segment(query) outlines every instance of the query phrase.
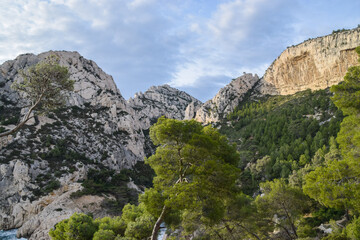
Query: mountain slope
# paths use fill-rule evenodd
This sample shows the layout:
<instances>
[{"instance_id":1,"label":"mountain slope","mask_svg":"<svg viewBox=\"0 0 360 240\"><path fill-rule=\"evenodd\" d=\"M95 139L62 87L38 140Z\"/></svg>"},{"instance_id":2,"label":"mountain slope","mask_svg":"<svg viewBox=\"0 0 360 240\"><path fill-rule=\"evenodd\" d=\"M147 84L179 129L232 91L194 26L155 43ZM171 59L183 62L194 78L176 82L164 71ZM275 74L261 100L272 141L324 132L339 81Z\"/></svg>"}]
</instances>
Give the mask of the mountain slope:
<instances>
[{"instance_id":1,"label":"mountain slope","mask_svg":"<svg viewBox=\"0 0 360 240\"><path fill-rule=\"evenodd\" d=\"M253 174L250 169L256 169L257 161L270 154L271 166L270 177L287 176L295 169L302 155L305 162L310 158L322 143L327 143L328 136L322 136L328 129L332 128L330 136L334 136L340 116L329 106L329 93L322 91L316 93L306 92L291 96L265 96L269 94L291 94L308 88L312 89L325 88L342 80L347 67L355 62L353 48L360 43L358 29L310 40L285 50L269 68L263 78L259 79L257 75L246 74L234 80L220 90L214 98L203 104L186 93L165 85L151 88L144 93L138 93L127 102L121 95L112 78L101 70L93 61L85 59L76 52L48 52L37 55L29 54L21 55L14 60L8 61L0 66L0 132L10 128L18 122L21 115L26 109L26 101L9 87L13 81L20 80L19 71L42 60L51 53L59 56L61 65L68 67L71 75L71 79L75 80L75 91L70 95L66 106L45 116L39 116L30 121L18 134L0 140L0 229L19 228L19 235L29 236L33 239L48 238L47 232L56 222L69 217L74 211L94 213L94 217L116 213L114 209L109 209L108 205L121 207L124 203L134 201L133 196L148 183L150 179L143 179L144 175L152 176L149 170L141 164L143 158L153 153L155 148L149 140L148 129L160 116L179 119L195 119L204 123L216 123L238 146L243 159L240 165L244 170L244 174ZM255 183L250 181L245 191L251 192L254 188L254 184L264 176L254 176ZM296 144L304 147L303 152L295 150ZM276 125L276 132L268 130L275 127L270 124ZM127 168L134 168L134 170L121 170ZM138 186L130 182L130 177ZM296 131L299 126L303 131Z\"/></svg>"}]
</instances>

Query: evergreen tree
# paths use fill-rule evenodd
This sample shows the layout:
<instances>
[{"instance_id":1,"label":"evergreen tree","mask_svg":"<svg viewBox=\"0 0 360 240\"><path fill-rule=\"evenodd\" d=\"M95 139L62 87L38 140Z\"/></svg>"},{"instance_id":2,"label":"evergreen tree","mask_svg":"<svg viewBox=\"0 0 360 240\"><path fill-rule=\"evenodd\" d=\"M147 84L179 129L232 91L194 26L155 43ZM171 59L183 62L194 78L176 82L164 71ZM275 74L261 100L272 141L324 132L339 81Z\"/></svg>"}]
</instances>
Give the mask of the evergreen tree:
<instances>
[{"instance_id":1,"label":"evergreen tree","mask_svg":"<svg viewBox=\"0 0 360 240\"><path fill-rule=\"evenodd\" d=\"M14 133L24 126L27 121L32 117L32 113L35 111L40 114L63 105L65 102L64 90L71 91L73 88L74 81L70 80L68 70L67 68L59 65L58 59L55 55L51 55L46 59L31 67L25 71L21 71L20 74L23 78L23 82L13 82L12 88L20 92L23 92L30 103L28 110L18 125L11 130L1 133L0 134L0 138Z\"/></svg>"},{"instance_id":2,"label":"evergreen tree","mask_svg":"<svg viewBox=\"0 0 360 240\"><path fill-rule=\"evenodd\" d=\"M220 221L224 214L226 208L225 203L233 194L236 179L238 178L238 170L235 166L239 160L238 154L234 145L230 145L227 139L210 126L204 127L199 123L193 120L189 121L179 121L162 117L151 127L150 132L151 139L158 147L155 154L145 161L155 170L156 176L154 179L154 189L146 191L144 195L141 199L145 204L149 212L153 212L158 218L153 230L151 239L155 239L157 235L160 225L164 220L170 224L179 221L184 225L188 224L193 225L194 221L186 222L189 218L185 218L187 210L192 212L192 219L197 219L197 223L212 225ZM159 203L164 206L159 209ZM179 216L174 218L174 214Z\"/></svg>"}]
</instances>

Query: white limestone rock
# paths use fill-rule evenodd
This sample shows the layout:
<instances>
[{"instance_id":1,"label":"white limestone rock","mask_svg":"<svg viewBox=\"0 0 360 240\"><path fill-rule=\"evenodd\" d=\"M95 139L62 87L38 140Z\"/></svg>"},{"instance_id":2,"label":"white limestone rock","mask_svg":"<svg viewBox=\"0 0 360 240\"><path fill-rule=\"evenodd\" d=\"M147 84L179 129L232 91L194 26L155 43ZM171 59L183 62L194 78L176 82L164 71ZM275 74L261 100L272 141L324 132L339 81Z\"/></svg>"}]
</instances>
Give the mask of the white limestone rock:
<instances>
[{"instance_id":1,"label":"white limestone rock","mask_svg":"<svg viewBox=\"0 0 360 240\"><path fill-rule=\"evenodd\" d=\"M142 129L148 129L159 117L164 116L168 118L183 120L184 119L189 119L191 106L190 109L186 110L191 103L194 106L199 106L201 102L188 94L184 92L177 89L173 88L168 85L163 85L161 86L155 86L151 87L144 93L137 93L134 98L130 98L128 102L130 106L134 109L136 115L139 120ZM192 107L192 111L194 111L195 107Z\"/></svg>"},{"instance_id":2,"label":"white limestone rock","mask_svg":"<svg viewBox=\"0 0 360 240\"><path fill-rule=\"evenodd\" d=\"M216 122L224 118L235 109L244 98L246 94L250 91L259 80L259 77L250 73L245 73L245 74L235 79L229 84L223 88L218 92L214 98L204 103L199 110L197 110L195 118L198 121L205 123Z\"/></svg>"}]
</instances>

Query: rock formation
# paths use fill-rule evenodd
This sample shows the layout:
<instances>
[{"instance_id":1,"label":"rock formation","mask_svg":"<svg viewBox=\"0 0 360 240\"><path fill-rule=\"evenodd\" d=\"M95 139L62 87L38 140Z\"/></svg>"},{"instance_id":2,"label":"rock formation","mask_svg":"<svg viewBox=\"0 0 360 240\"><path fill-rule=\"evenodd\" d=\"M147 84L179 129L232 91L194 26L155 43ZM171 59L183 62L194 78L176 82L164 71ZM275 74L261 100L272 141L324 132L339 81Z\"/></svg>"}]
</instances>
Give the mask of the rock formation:
<instances>
[{"instance_id":1,"label":"rock formation","mask_svg":"<svg viewBox=\"0 0 360 240\"><path fill-rule=\"evenodd\" d=\"M216 122L224 118L235 109L244 98L246 94L250 91L259 80L259 76L248 73L231 81L231 83L226 86L219 91L214 98L204 103L196 113L195 119L203 123Z\"/></svg>"},{"instance_id":2,"label":"rock formation","mask_svg":"<svg viewBox=\"0 0 360 240\"><path fill-rule=\"evenodd\" d=\"M291 94L308 89L314 90L327 88L342 81L348 67L358 64L357 60L358 56L355 51L355 48L360 45L360 27L352 30L343 31L322 37L308 40L298 45L289 47L275 60L267 70L263 78L264 87L259 90L266 94L274 94L278 93L282 95ZM276 90L274 92L274 86Z\"/></svg>"},{"instance_id":3,"label":"rock formation","mask_svg":"<svg viewBox=\"0 0 360 240\"><path fill-rule=\"evenodd\" d=\"M128 102L130 106L134 109L135 113L141 124L142 129L148 129L159 117L164 116L168 118L181 119L189 119L193 118L198 106L199 106L203 103L186 93L178 90L167 85L163 85L161 86L155 86L151 87L144 93L137 93L134 98L130 98Z\"/></svg>"}]
</instances>

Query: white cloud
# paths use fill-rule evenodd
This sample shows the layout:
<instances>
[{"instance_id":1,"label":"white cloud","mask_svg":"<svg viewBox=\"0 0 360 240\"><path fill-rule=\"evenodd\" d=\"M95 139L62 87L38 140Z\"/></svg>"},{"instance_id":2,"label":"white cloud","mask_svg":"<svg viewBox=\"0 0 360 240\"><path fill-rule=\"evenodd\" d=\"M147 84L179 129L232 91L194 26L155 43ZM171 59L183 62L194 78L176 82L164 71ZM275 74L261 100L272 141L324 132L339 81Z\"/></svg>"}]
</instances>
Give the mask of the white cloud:
<instances>
[{"instance_id":1,"label":"white cloud","mask_svg":"<svg viewBox=\"0 0 360 240\"><path fill-rule=\"evenodd\" d=\"M260 0L235 0L219 4L216 9L210 17L201 19L197 18L192 18L189 24L189 31L197 35L193 40L182 46L182 53L186 56L188 61L180 63L173 75L171 82L174 86L185 87L191 87L204 84L199 81L207 81L203 76L207 76L210 78L218 76L229 76L229 80L239 76L244 72L258 73L261 77L266 68L276 56L268 54L273 53L276 48L282 49L281 40L283 36L282 32L292 20L287 14L283 14L281 6L284 5L288 7L287 11L291 12L291 8L286 0L276 0L272 1ZM278 50L277 55L282 51Z\"/></svg>"}]
</instances>

